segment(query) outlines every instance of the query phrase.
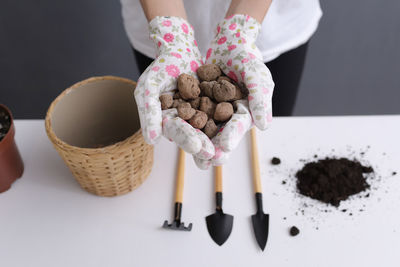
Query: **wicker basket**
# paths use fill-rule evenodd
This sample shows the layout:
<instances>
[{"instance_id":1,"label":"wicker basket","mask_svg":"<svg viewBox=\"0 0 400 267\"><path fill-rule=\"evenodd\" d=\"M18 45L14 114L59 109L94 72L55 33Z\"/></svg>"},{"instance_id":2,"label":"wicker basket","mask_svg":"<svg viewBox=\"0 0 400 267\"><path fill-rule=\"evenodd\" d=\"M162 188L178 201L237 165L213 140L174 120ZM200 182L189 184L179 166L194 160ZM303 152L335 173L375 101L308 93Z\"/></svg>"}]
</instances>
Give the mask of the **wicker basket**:
<instances>
[{"instance_id":1,"label":"wicker basket","mask_svg":"<svg viewBox=\"0 0 400 267\"><path fill-rule=\"evenodd\" d=\"M133 93L136 83L127 79L110 76L90 78L74 85L63 92L53 101L48 110L45 121L46 131L50 140L81 186L89 192L101 196L115 196L128 193L143 183L151 171L153 163L153 146L146 144L141 133L136 104L133 97Z\"/></svg>"}]
</instances>

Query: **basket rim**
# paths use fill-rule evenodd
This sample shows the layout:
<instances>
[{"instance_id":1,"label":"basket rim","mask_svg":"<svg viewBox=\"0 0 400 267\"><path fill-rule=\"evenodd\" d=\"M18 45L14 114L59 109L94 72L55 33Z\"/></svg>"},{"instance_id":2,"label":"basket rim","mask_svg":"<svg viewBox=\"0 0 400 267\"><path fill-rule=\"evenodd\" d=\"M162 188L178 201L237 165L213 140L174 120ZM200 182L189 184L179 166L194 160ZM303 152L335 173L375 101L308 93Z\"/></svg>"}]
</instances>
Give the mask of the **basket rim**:
<instances>
[{"instance_id":1,"label":"basket rim","mask_svg":"<svg viewBox=\"0 0 400 267\"><path fill-rule=\"evenodd\" d=\"M71 91L76 89L81 86L95 81L107 80L111 80L124 82L132 85L136 88L137 83L127 78L119 77L117 76L108 75L104 76L94 76L78 82L69 87L64 90L53 100L48 109L46 113L45 122L45 127L47 135L54 145L61 146L65 147L68 150L79 150L90 154L106 150L113 150L129 142L130 139L135 138L139 134L141 134L141 128L132 135L118 142L104 147L96 148L87 148L76 146L71 145L67 143L59 138L57 136L53 130L51 122L51 115L55 107L60 100Z\"/></svg>"}]
</instances>

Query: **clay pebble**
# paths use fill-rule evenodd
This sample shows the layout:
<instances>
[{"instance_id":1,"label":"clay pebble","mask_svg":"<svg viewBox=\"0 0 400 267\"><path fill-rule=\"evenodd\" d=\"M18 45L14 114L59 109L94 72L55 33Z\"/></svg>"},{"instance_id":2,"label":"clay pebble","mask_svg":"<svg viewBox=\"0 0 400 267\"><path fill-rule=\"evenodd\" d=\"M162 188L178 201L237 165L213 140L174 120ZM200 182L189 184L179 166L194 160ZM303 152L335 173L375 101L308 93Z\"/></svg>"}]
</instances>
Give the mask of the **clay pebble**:
<instances>
[{"instance_id":1,"label":"clay pebble","mask_svg":"<svg viewBox=\"0 0 400 267\"><path fill-rule=\"evenodd\" d=\"M179 105L177 109L178 111L178 116L184 120L188 120L192 118L195 115L196 111L196 110L191 107L190 103L183 103Z\"/></svg>"},{"instance_id":2,"label":"clay pebble","mask_svg":"<svg viewBox=\"0 0 400 267\"><path fill-rule=\"evenodd\" d=\"M202 111L197 110L194 115L189 121L189 122L192 126L193 127L197 129L203 129L206 123L208 118L206 113Z\"/></svg>"},{"instance_id":3,"label":"clay pebble","mask_svg":"<svg viewBox=\"0 0 400 267\"><path fill-rule=\"evenodd\" d=\"M229 120L233 114L233 107L231 103L227 102L221 102L216 105L214 116L214 119L217 121L223 122Z\"/></svg>"},{"instance_id":4,"label":"clay pebble","mask_svg":"<svg viewBox=\"0 0 400 267\"><path fill-rule=\"evenodd\" d=\"M160 96L159 99L161 103L161 109L164 110L171 108L173 104L173 99L172 95L168 94L164 94Z\"/></svg>"},{"instance_id":5,"label":"clay pebble","mask_svg":"<svg viewBox=\"0 0 400 267\"><path fill-rule=\"evenodd\" d=\"M231 83L224 80L213 86L213 95L216 101L219 102L225 102L234 100L236 95L236 86Z\"/></svg>"},{"instance_id":6,"label":"clay pebble","mask_svg":"<svg viewBox=\"0 0 400 267\"><path fill-rule=\"evenodd\" d=\"M173 101L172 108L178 108L179 105L183 103L185 103L187 102L181 99L174 99Z\"/></svg>"},{"instance_id":7,"label":"clay pebble","mask_svg":"<svg viewBox=\"0 0 400 267\"><path fill-rule=\"evenodd\" d=\"M200 95L200 91L199 82L196 78L188 74L182 74L180 75L179 75L177 83L178 83L178 87L179 93L182 99L187 100L191 100L196 98Z\"/></svg>"},{"instance_id":8,"label":"clay pebble","mask_svg":"<svg viewBox=\"0 0 400 267\"><path fill-rule=\"evenodd\" d=\"M218 132L218 127L215 123L213 119L209 119L206 124L204 128L204 132L211 140Z\"/></svg>"},{"instance_id":9,"label":"clay pebble","mask_svg":"<svg viewBox=\"0 0 400 267\"><path fill-rule=\"evenodd\" d=\"M220 76L219 78L218 76L217 82L221 82L223 80L227 81L231 83L232 83L232 81L229 77L225 76Z\"/></svg>"},{"instance_id":10,"label":"clay pebble","mask_svg":"<svg viewBox=\"0 0 400 267\"><path fill-rule=\"evenodd\" d=\"M212 81L208 82L209 81L204 81L200 83L200 88L203 92L205 96L207 96L212 99L214 98L213 95L213 88L216 83L217 85L217 82L216 81Z\"/></svg>"},{"instance_id":11,"label":"clay pebble","mask_svg":"<svg viewBox=\"0 0 400 267\"><path fill-rule=\"evenodd\" d=\"M233 100L234 101L239 100L244 98L244 96L240 88L236 85L235 86L235 94Z\"/></svg>"},{"instance_id":12,"label":"clay pebble","mask_svg":"<svg viewBox=\"0 0 400 267\"><path fill-rule=\"evenodd\" d=\"M197 74L201 81L212 81L217 79L222 73L218 65L214 64L205 64L207 65L200 66L197 70Z\"/></svg>"},{"instance_id":13,"label":"clay pebble","mask_svg":"<svg viewBox=\"0 0 400 267\"><path fill-rule=\"evenodd\" d=\"M199 97L195 99L190 101L190 103L191 107L195 109L199 109L200 104L200 100L201 98Z\"/></svg>"},{"instance_id":14,"label":"clay pebble","mask_svg":"<svg viewBox=\"0 0 400 267\"><path fill-rule=\"evenodd\" d=\"M206 113L209 118L213 117L215 111L216 105L209 97L201 97L200 99L200 103L199 110L200 110Z\"/></svg>"}]
</instances>

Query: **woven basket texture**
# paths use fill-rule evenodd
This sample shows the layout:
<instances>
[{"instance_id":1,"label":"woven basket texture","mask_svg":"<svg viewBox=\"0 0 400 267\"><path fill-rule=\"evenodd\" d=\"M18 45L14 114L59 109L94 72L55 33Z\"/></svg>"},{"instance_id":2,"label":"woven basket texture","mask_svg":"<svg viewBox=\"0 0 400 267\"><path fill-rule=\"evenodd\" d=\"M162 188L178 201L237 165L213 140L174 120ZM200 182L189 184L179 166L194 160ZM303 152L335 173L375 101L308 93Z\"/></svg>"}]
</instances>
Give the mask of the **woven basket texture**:
<instances>
[{"instance_id":1,"label":"woven basket texture","mask_svg":"<svg viewBox=\"0 0 400 267\"><path fill-rule=\"evenodd\" d=\"M77 90L83 85L94 81L107 80L113 80L131 84L134 88L136 83L128 79L110 76L90 78L78 83L65 90L53 101L48 110L45 121L45 126L47 134L53 145L60 155L82 188L89 192L97 195L110 197L125 194L133 190L143 183L150 173L153 165L153 146L149 145L145 142L140 129L131 136L123 140L108 146L97 148L84 148L71 145L58 138L52 127L51 117L55 106L71 90Z\"/></svg>"}]
</instances>

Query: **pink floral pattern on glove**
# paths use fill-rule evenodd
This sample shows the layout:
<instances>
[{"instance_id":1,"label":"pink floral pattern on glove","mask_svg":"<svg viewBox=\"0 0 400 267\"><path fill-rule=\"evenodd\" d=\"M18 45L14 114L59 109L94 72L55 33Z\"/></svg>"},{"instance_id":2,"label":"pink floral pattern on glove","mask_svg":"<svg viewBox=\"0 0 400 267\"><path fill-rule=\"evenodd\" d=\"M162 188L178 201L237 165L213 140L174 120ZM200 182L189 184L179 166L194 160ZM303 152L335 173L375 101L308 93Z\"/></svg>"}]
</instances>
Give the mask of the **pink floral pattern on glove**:
<instances>
[{"instance_id":1,"label":"pink floral pattern on glove","mask_svg":"<svg viewBox=\"0 0 400 267\"><path fill-rule=\"evenodd\" d=\"M180 147L187 152L193 154L202 159L209 159L213 157L215 152L213 144L204 133L196 131L191 125L177 117L177 113L176 109L171 109L162 111L159 96L166 93L172 94L177 86L177 79L180 74L187 73L196 76L196 69L203 64L194 35L193 29L187 21L178 17L156 17L149 24L150 37L155 43L157 50L157 57L143 73L140 77L134 94L138 108L143 136L147 143L154 144L159 140L162 135L173 141Z\"/></svg>"},{"instance_id":2,"label":"pink floral pattern on glove","mask_svg":"<svg viewBox=\"0 0 400 267\"><path fill-rule=\"evenodd\" d=\"M179 76L180 72L179 68L175 65L171 64L172 65L167 65L165 68L165 70L169 76L176 78Z\"/></svg>"},{"instance_id":3,"label":"pink floral pattern on glove","mask_svg":"<svg viewBox=\"0 0 400 267\"><path fill-rule=\"evenodd\" d=\"M226 18L217 25L215 37L206 53L206 64L217 64L225 74L240 85L246 87L249 91L248 99L237 101L237 110L230 120L212 140L215 147L216 153L213 159L209 160L200 159L195 157L195 161L199 168L205 169L212 165L223 165L229 157L229 154L234 150L248 130L252 127L253 123L261 130L266 129L272 120L272 96L274 87L274 83L270 72L263 62L261 54L255 44L261 25L253 18L249 16L237 14Z\"/></svg>"},{"instance_id":4,"label":"pink floral pattern on glove","mask_svg":"<svg viewBox=\"0 0 400 267\"><path fill-rule=\"evenodd\" d=\"M261 26L253 17L238 14L225 18L217 27L216 35L209 48L206 57L206 64L213 63L219 65L223 72L228 76L237 82L246 86L249 90L249 106L255 125L262 130L266 129L269 123L267 118L272 116L272 96L274 83L270 72L263 62L261 54L255 44ZM264 89L267 89L268 93L266 95Z\"/></svg>"}]
</instances>

